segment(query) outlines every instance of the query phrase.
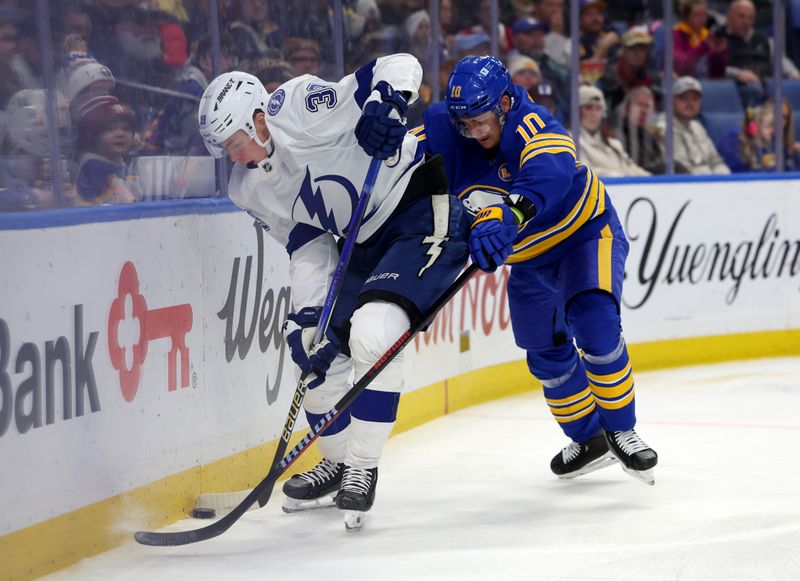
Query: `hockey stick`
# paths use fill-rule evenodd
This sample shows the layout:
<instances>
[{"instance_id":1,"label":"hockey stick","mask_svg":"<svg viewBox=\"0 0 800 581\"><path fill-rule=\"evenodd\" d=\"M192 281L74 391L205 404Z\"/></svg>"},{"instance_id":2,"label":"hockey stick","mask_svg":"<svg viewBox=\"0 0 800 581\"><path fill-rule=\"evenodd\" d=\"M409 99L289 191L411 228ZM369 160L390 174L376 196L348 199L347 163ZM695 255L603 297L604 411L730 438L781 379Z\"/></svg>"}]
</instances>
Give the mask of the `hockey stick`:
<instances>
[{"instance_id":1,"label":"hockey stick","mask_svg":"<svg viewBox=\"0 0 800 581\"><path fill-rule=\"evenodd\" d=\"M358 202L347 228L345 241L331 281L315 332L312 345L318 345L323 340L342 285L343 279L351 257L366 209L374 187L381 164L381 160L373 158L370 163ZM280 439L271 464L273 469L286 450L304 398L307 387L308 372L301 376L291 401L289 413L282 429ZM258 503L261 508L268 502L269 495L258 498Z\"/></svg>"},{"instance_id":2,"label":"hockey stick","mask_svg":"<svg viewBox=\"0 0 800 581\"><path fill-rule=\"evenodd\" d=\"M249 508L258 498L268 500L278 479L299 456L308 449L314 441L367 387L374 379L415 336L429 325L438 313L478 270L478 266L473 263L464 271L423 315L418 322L411 326L355 384L319 421L311 430L265 477L233 510L217 521L201 528L188 531L163 533L140 531L135 534L134 539L141 544L155 546L175 546L200 542L220 535L233 525Z\"/></svg>"}]
</instances>

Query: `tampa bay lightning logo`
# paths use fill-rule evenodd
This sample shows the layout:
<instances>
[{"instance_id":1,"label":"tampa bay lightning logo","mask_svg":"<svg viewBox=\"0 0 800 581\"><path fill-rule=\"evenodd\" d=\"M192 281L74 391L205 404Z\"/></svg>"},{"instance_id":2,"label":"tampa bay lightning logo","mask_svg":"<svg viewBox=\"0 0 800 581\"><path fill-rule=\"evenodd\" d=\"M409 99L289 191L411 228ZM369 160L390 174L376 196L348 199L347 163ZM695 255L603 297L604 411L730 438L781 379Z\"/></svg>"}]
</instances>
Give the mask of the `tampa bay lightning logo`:
<instances>
[{"instance_id":1,"label":"tampa bay lightning logo","mask_svg":"<svg viewBox=\"0 0 800 581\"><path fill-rule=\"evenodd\" d=\"M270 116L275 116L280 110L285 100L285 93L283 89L279 89L275 91L268 102L267 111Z\"/></svg>"},{"instance_id":2,"label":"tampa bay lightning logo","mask_svg":"<svg viewBox=\"0 0 800 581\"><path fill-rule=\"evenodd\" d=\"M310 220L320 225L323 229L336 235L345 235L350 218L355 210L358 200L358 193L354 185L346 178L340 175L333 174L312 178L307 166L305 177L292 208L292 218L296 221L306 223ZM336 200L341 200L345 196L349 203L345 203L346 211L342 204L335 205ZM325 196L332 205L330 209L326 207ZM326 196L320 190L320 184L325 186ZM369 216L365 216L364 221L368 220Z\"/></svg>"}]
</instances>

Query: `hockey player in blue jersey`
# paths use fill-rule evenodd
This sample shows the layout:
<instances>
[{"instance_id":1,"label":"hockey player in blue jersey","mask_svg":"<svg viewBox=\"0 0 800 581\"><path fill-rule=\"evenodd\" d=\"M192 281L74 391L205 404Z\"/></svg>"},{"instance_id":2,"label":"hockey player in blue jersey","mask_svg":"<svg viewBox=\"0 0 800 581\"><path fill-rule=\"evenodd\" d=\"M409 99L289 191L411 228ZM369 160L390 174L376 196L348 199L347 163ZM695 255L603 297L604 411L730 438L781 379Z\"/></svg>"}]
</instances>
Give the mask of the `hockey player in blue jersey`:
<instances>
[{"instance_id":1,"label":"hockey player in blue jersey","mask_svg":"<svg viewBox=\"0 0 800 581\"><path fill-rule=\"evenodd\" d=\"M398 54L376 59L335 84L307 74L294 78L269 95L256 78L243 72L224 73L207 86L199 107L199 130L212 154L235 161L229 184L230 199L262 221L268 232L288 250L293 309L283 330L293 360L302 371L312 373L303 405L312 426L351 388L350 373L359 379L450 285L467 261L468 219L457 199L449 195L441 158L427 158L417 139L408 134L402 120L410 103L416 100L423 70L412 55ZM403 379L403 365L400 353L318 440L323 459L313 470L292 477L284 485L286 512L335 503L341 509L363 514L374 502L380 455L395 421ZM339 254L337 240L349 222L372 157L383 160L324 341L312 349L310 345Z\"/></svg>"},{"instance_id":2,"label":"hockey player in blue jersey","mask_svg":"<svg viewBox=\"0 0 800 581\"><path fill-rule=\"evenodd\" d=\"M551 470L562 479L585 474L619 460L626 472L652 485L658 455L635 433L634 388L631 364L621 331L620 304L625 261L629 246L604 185L587 165L577 160L573 139L548 111L532 102L524 90L512 84L505 66L494 57L466 57L457 63L449 79L445 102L435 104L424 113L424 125L411 131L430 154L443 154L450 187L474 217L469 240L471 257L483 270L492 271L494 264L511 264L508 292L512 326L516 343L527 352L528 369L542 382L546 403L570 442L551 462Z\"/></svg>"}]
</instances>

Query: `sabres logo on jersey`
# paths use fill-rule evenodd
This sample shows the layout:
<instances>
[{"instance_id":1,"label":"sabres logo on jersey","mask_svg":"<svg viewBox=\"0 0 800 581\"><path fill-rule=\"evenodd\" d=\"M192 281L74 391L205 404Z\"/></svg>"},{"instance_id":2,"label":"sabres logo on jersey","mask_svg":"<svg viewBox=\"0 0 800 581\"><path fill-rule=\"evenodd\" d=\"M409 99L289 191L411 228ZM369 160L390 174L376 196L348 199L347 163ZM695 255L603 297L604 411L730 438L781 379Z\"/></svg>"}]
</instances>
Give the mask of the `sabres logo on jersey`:
<instances>
[{"instance_id":1,"label":"sabres logo on jersey","mask_svg":"<svg viewBox=\"0 0 800 581\"><path fill-rule=\"evenodd\" d=\"M498 169L498 178L504 182L511 182L512 178L511 172L510 172L506 163L503 163Z\"/></svg>"}]
</instances>

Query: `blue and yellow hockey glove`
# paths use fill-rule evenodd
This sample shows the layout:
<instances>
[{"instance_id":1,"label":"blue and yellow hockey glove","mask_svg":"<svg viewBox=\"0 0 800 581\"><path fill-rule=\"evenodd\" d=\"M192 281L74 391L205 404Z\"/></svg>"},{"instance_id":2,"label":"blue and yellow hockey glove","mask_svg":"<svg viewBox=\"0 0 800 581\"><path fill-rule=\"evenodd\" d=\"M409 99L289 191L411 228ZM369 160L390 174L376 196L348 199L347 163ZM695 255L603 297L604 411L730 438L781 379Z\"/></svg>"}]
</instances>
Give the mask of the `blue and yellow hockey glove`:
<instances>
[{"instance_id":1,"label":"blue and yellow hockey glove","mask_svg":"<svg viewBox=\"0 0 800 581\"><path fill-rule=\"evenodd\" d=\"M282 330L284 338L290 350L291 358L304 374L309 374L306 379L307 389L314 389L323 383L327 372L341 348L338 338L331 329L327 329L325 336L319 344L312 345L313 340L323 307L306 307L297 312L289 314Z\"/></svg>"},{"instance_id":2,"label":"blue and yellow hockey glove","mask_svg":"<svg viewBox=\"0 0 800 581\"><path fill-rule=\"evenodd\" d=\"M385 81L379 81L372 92L379 94L367 101L354 131L359 144L369 156L384 160L393 156L401 145L407 131L403 121L408 108L408 103L404 93L396 91Z\"/></svg>"},{"instance_id":3,"label":"blue and yellow hockey glove","mask_svg":"<svg viewBox=\"0 0 800 581\"><path fill-rule=\"evenodd\" d=\"M505 204L499 204L485 207L478 213L470 231L469 244L472 261L478 265L484 272L492 272L499 266L503 264L512 251L512 244L518 233L523 217L522 212Z\"/></svg>"}]
</instances>

